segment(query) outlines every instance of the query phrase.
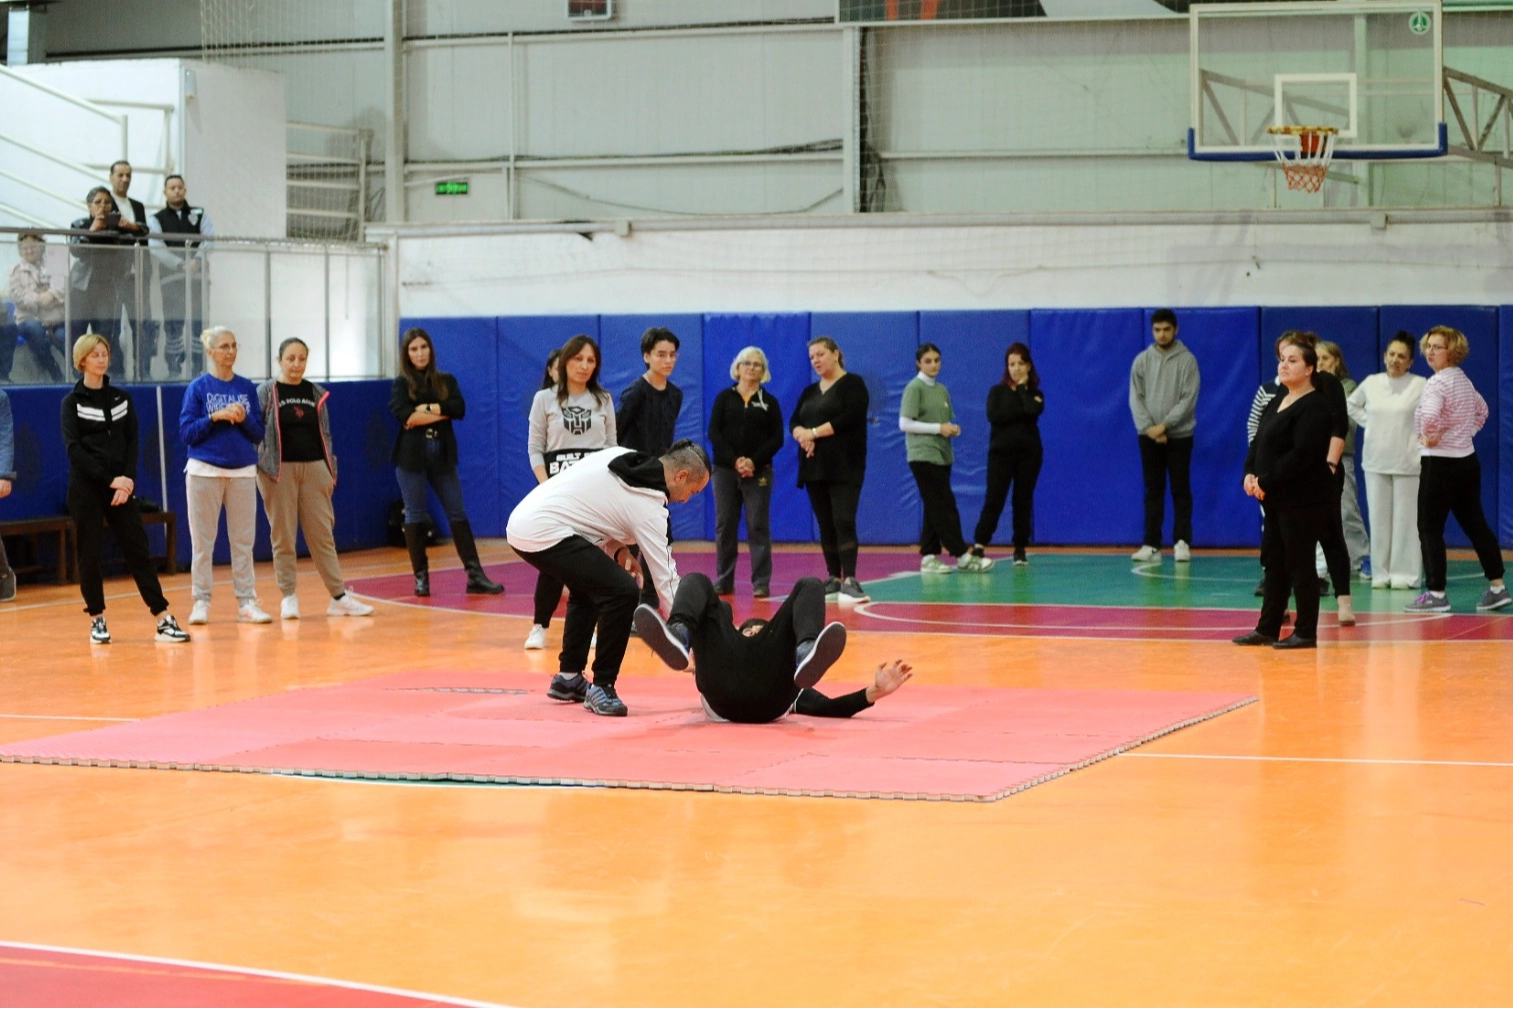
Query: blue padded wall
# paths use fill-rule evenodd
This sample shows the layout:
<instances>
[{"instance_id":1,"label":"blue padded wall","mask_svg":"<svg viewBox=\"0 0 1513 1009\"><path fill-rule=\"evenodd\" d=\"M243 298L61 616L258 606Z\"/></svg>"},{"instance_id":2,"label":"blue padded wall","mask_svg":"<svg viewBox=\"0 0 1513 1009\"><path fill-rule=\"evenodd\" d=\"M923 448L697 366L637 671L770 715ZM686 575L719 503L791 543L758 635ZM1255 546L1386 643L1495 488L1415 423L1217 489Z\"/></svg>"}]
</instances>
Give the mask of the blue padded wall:
<instances>
[{"instance_id":1,"label":"blue padded wall","mask_svg":"<svg viewBox=\"0 0 1513 1009\"><path fill-rule=\"evenodd\" d=\"M1192 469L1195 546L1259 546L1259 525L1254 500L1243 494L1244 463L1247 450L1246 423L1257 385L1257 351L1260 313L1257 308L1212 309L1177 308L1178 336L1199 361L1200 379Z\"/></svg>"},{"instance_id":2,"label":"blue padded wall","mask_svg":"<svg viewBox=\"0 0 1513 1009\"><path fill-rule=\"evenodd\" d=\"M423 328L430 336L435 349L437 369L454 375L466 404L466 416L454 425L459 448L458 471L469 521L478 536L500 536L507 513L497 492L497 475L500 471L505 442L500 438L501 380L497 350L497 324L494 318L423 318L401 320L401 333L411 328ZM444 512L433 491L429 496L429 510L441 535L451 534ZM389 501L399 499L397 482Z\"/></svg>"},{"instance_id":3,"label":"blue padded wall","mask_svg":"<svg viewBox=\"0 0 1513 1009\"><path fill-rule=\"evenodd\" d=\"M1151 340L1143 309L1087 310L1031 310L1030 315L1030 348L1045 391L1046 410L1040 423L1046 458L1036 491L1036 530L1039 541L1058 544L1136 544L1143 537L1142 484L1136 431L1128 406L1129 370L1132 360Z\"/></svg>"},{"instance_id":4,"label":"blue padded wall","mask_svg":"<svg viewBox=\"0 0 1513 1009\"><path fill-rule=\"evenodd\" d=\"M919 340L940 346L942 357L941 381L951 390L953 406L963 433L954 441L953 483L962 520L963 535L970 544L985 497L988 446L991 432L986 416L988 390L1002 380L1008 346L1015 342L1029 343L1029 311L920 312ZM998 540L1008 542L1009 521L1007 515L999 525Z\"/></svg>"},{"instance_id":5,"label":"blue padded wall","mask_svg":"<svg viewBox=\"0 0 1513 1009\"><path fill-rule=\"evenodd\" d=\"M897 544L918 542L922 516L913 477L908 468L903 434L897 426L903 387L917 373L913 355L919 341L918 313L813 313L810 318L811 338L824 335L833 338L844 353L846 370L865 379L870 395L866 478L858 512L858 533L861 544ZM809 382L817 380L810 369ZM803 363L807 366L807 348Z\"/></svg>"},{"instance_id":6,"label":"blue padded wall","mask_svg":"<svg viewBox=\"0 0 1513 1009\"><path fill-rule=\"evenodd\" d=\"M791 414L801 392L814 378L806 357L811 322L808 313L764 315L706 315L703 320L703 348L706 415L701 421L706 429L700 440L707 446L707 408L720 391L733 384L728 371L738 352L748 346L759 346L768 358L772 378L766 388L782 405L785 432L791 430ZM805 493L797 488L797 453L790 438L774 460L774 482L770 510L770 526L773 539L780 542L812 542L816 538L812 514ZM715 531L713 494L706 494L704 505L708 535L712 538ZM745 537L744 522L740 534Z\"/></svg>"},{"instance_id":7,"label":"blue padded wall","mask_svg":"<svg viewBox=\"0 0 1513 1009\"><path fill-rule=\"evenodd\" d=\"M647 371L640 349L640 338L649 327L658 326L671 330L679 338L679 359L671 379L683 392L683 404L675 431L676 438L688 438L703 446L707 411L704 382L702 316L695 314L677 315L606 315L599 318L599 330L605 355L606 386L615 397L618 406L621 392ZM696 499L687 503L669 505L674 540L708 539L713 537L713 525L706 526L705 503Z\"/></svg>"},{"instance_id":8,"label":"blue padded wall","mask_svg":"<svg viewBox=\"0 0 1513 1009\"><path fill-rule=\"evenodd\" d=\"M501 317L496 320L498 340L497 354L499 411L498 426L499 463L490 492L497 504L500 514L498 527L483 534L503 537L510 512L537 483L529 464L528 435L530 403L541 386L548 355L575 335L586 334L599 343L600 335L598 316L535 316ZM600 362L600 384L613 395L616 390L605 379L609 361Z\"/></svg>"},{"instance_id":9,"label":"blue padded wall","mask_svg":"<svg viewBox=\"0 0 1513 1009\"><path fill-rule=\"evenodd\" d=\"M1482 500L1489 524L1495 528L1499 526L1499 489L1496 477L1500 466L1499 436L1501 411L1497 391L1499 387L1499 308L1483 306L1383 306L1379 312L1383 345L1398 329L1420 336L1435 325L1451 326L1466 335L1471 353L1461 367L1488 404L1489 420L1473 441L1482 468ZM1446 539L1451 546L1469 546L1469 540L1452 516L1447 528ZM1419 354L1415 359L1415 371L1431 374Z\"/></svg>"}]
</instances>

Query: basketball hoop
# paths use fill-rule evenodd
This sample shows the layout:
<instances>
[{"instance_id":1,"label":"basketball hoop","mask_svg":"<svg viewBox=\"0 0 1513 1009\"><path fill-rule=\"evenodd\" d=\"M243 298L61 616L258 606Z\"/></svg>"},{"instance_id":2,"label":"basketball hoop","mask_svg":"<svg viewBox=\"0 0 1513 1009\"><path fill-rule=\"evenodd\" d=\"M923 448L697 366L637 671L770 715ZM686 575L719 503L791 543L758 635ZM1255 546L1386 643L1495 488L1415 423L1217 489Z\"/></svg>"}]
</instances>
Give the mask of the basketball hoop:
<instances>
[{"instance_id":1,"label":"basketball hoop","mask_svg":"<svg viewBox=\"0 0 1513 1009\"><path fill-rule=\"evenodd\" d=\"M1267 129L1273 138L1276 157L1282 168L1290 190L1315 193L1320 190L1333 155L1335 138L1339 132L1338 128L1325 126L1272 126Z\"/></svg>"}]
</instances>

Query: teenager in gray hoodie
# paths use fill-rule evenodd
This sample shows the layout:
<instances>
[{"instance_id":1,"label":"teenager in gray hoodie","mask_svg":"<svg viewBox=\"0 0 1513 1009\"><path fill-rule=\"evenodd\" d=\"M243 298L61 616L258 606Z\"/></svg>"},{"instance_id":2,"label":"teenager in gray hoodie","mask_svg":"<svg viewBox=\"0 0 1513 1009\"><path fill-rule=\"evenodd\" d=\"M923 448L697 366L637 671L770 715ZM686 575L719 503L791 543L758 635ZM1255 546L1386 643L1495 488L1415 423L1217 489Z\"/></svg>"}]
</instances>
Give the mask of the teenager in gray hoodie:
<instances>
[{"instance_id":1,"label":"teenager in gray hoodie","mask_svg":"<svg viewBox=\"0 0 1513 1009\"><path fill-rule=\"evenodd\" d=\"M1190 478L1196 406L1200 383L1198 362L1177 336L1177 318L1169 308L1155 311L1152 317L1153 344L1137 355L1131 367L1129 402L1138 437L1144 486L1144 529L1142 545L1131 557L1140 563L1160 558L1167 478L1170 482L1174 513L1173 534L1175 561L1190 561L1193 501Z\"/></svg>"}]
</instances>

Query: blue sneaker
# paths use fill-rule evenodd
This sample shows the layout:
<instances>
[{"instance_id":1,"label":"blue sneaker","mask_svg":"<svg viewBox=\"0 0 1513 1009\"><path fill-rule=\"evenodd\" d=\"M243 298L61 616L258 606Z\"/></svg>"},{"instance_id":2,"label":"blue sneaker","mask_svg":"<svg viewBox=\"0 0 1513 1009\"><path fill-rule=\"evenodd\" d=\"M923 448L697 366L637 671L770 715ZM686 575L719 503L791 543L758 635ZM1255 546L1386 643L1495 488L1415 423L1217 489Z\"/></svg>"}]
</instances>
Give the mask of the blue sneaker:
<instances>
[{"instance_id":1,"label":"blue sneaker","mask_svg":"<svg viewBox=\"0 0 1513 1009\"><path fill-rule=\"evenodd\" d=\"M1359 576L1361 580L1371 580L1373 573L1370 557L1365 557L1362 560L1359 570Z\"/></svg>"},{"instance_id":2,"label":"blue sneaker","mask_svg":"<svg viewBox=\"0 0 1513 1009\"><path fill-rule=\"evenodd\" d=\"M593 684L588 687L583 704L586 709L598 715L620 717L626 716L628 712L626 705L618 697L613 684L600 685Z\"/></svg>"},{"instance_id":3,"label":"blue sneaker","mask_svg":"<svg viewBox=\"0 0 1513 1009\"><path fill-rule=\"evenodd\" d=\"M547 692L548 697L558 700L573 702L582 702L588 690L589 683L581 673L558 673L553 678Z\"/></svg>"}]
</instances>

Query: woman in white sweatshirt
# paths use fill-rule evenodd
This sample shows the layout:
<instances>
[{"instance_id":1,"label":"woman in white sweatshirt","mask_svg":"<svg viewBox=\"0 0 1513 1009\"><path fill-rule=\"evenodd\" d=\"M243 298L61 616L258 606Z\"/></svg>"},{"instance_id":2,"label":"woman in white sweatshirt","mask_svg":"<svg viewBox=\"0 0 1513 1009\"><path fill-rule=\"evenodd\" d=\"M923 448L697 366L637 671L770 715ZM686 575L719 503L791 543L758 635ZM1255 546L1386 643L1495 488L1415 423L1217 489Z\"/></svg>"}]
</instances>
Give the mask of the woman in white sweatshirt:
<instances>
[{"instance_id":1,"label":"woman in white sweatshirt","mask_svg":"<svg viewBox=\"0 0 1513 1009\"><path fill-rule=\"evenodd\" d=\"M1386 371L1366 377L1347 398L1348 415L1365 431L1361 460L1366 482L1373 588L1411 589L1417 585L1422 575L1422 555L1417 529L1417 503L1420 475L1420 448L1415 423L1415 413L1427 379L1407 372L1416 351L1413 336L1400 331L1388 343L1384 357Z\"/></svg>"}]
</instances>

